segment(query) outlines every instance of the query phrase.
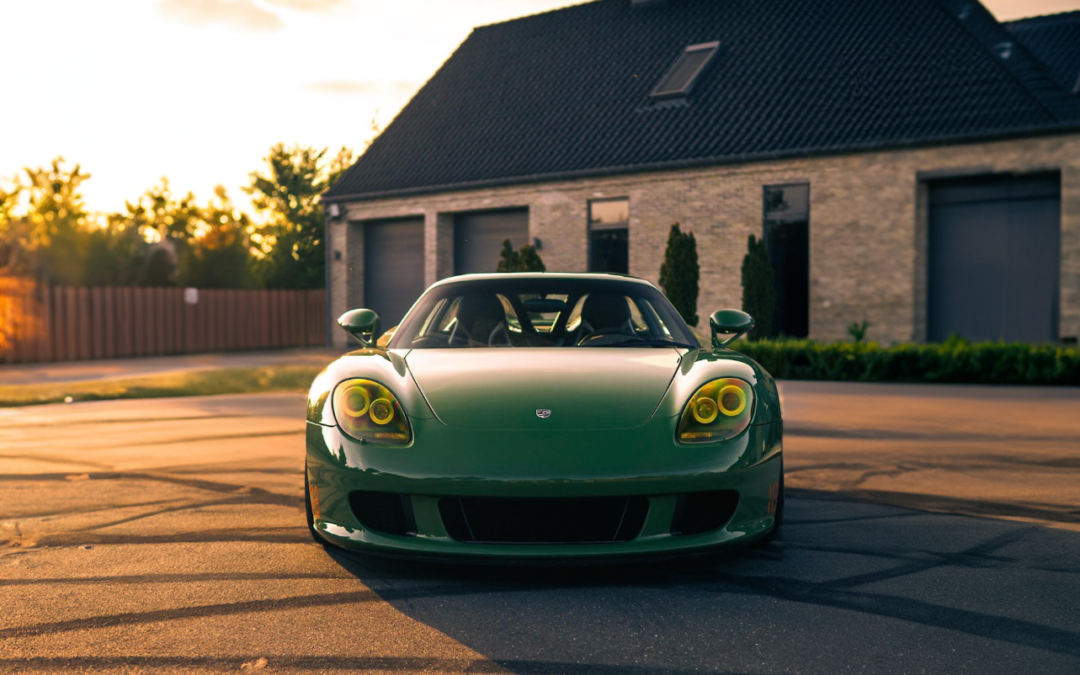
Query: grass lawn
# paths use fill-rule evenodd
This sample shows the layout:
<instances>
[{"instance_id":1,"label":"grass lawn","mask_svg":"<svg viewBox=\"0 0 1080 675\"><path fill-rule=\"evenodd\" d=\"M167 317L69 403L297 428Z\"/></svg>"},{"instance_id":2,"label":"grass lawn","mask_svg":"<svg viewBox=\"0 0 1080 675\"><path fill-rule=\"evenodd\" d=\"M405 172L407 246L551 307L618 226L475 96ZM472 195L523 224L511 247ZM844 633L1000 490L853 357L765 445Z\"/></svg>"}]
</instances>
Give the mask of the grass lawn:
<instances>
[{"instance_id":1,"label":"grass lawn","mask_svg":"<svg viewBox=\"0 0 1080 675\"><path fill-rule=\"evenodd\" d=\"M0 386L0 407L8 407L63 402L70 397L72 402L81 401L213 395L220 394L296 391L306 391L321 368L313 366L278 366L203 370L100 381L10 386Z\"/></svg>"}]
</instances>

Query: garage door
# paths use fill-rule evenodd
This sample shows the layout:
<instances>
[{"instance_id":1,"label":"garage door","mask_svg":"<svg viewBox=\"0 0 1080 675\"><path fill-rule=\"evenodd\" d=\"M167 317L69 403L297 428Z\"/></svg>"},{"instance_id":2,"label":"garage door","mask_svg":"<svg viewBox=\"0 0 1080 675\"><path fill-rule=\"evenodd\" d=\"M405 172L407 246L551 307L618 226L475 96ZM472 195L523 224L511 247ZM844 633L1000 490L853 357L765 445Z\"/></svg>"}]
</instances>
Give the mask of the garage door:
<instances>
[{"instance_id":1,"label":"garage door","mask_svg":"<svg viewBox=\"0 0 1080 675\"><path fill-rule=\"evenodd\" d=\"M1055 173L1021 177L999 176L937 182L930 185L928 272L928 339L940 342L953 333L969 339L1041 342L1058 340L1059 267L1060 263L1060 174Z\"/></svg>"},{"instance_id":2,"label":"garage door","mask_svg":"<svg viewBox=\"0 0 1080 675\"><path fill-rule=\"evenodd\" d=\"M528 242L528 209L523 209L506 210L456 214L454 222L454 264L455 274L492 272L496 271L503 243L508 238L516 250Z\"/></svg>"},{"instance_id":3,"label":"garage door","mask_svg":"<svg viewBox=\"0 0 1080 675\"><path fill-rule=\"evenodd\" d=\"M382 221L373 221L364 224L364 282L365 306L376 311L380 316L380 329L385 330L398 324L406 312L424 289L424 218L410 218Z\"/></svg>"}]
</instances>

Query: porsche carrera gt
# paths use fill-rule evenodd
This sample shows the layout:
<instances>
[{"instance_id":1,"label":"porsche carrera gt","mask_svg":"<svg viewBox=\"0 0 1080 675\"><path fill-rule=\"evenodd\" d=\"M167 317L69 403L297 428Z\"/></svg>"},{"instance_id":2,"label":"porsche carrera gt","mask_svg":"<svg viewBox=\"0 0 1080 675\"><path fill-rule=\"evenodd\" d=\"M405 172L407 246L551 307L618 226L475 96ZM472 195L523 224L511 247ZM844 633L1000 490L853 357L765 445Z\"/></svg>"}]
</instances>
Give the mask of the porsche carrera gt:
<instances>
[{"instance_id":1,"label":"porsche carrera gt","mask_svg":"<svg viewBox=\"0 0 1080 675\"><path fill-rule=\"evenodd\" d=\"M718 551L772 540L780 531L783 514L782 412L775 382L757 363L726 346L754 326L746 313L723 309L710 317L711 341L702 345L662 292L647 281L619 275L516 273L457 276L436 283L422 294L387 341L378 341L378 315L367 308L346 312L338 323L362 344L333 363L315 379L308 398L305 485L308 528L317 541L357 551L442 559L579 561L673 556Z\"/></svg>"}]
</instances>

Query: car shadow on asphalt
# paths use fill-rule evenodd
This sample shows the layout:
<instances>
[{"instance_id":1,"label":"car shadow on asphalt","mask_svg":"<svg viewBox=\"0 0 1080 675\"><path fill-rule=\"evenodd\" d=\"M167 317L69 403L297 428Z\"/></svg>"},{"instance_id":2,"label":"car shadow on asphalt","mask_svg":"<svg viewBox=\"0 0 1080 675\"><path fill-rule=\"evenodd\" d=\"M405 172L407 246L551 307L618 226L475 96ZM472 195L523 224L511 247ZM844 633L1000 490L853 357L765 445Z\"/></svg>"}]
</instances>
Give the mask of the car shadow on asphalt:
<instances>
[{"instance_id":1,"label":"car shadow on asphalt","mask_svg":"<svg viewBox=\"0 0 1080 675\"><path fill-rule=\"evenodd\" d=\"M512 671L525 674L590 673L605 675L760 672L782 671L951 672L966 666L976 672L1022 672L1037 666L1045 672L1075 672L1080 662L1080 612L1069 598L1080 597L1080 534L1015 522L926 513L890 506L802 497L789 500L783 539L767 547L690 560L591 567L455 565L385 559L328 549L331 558L401 612L443 632ZM788 668L792 664L818 664L811 668Z\"/></svg>"}]
</instances>

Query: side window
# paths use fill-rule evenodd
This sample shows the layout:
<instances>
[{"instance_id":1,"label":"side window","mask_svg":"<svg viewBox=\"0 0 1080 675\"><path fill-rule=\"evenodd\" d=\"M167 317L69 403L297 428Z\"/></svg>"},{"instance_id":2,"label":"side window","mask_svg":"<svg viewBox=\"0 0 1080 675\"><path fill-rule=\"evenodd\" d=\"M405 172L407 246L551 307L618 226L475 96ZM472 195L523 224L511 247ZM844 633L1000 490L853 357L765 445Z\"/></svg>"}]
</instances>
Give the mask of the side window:
<instances>
[{"instance_id":1,"label":"side window","mask_svg":"<svg viewBox=\"0 0 1080 675\"><path fill-rule=\"evenodd\" d=\"M451 301L449 306L439 320L437 332L442 333L449 333L453 328L457 320L457 313L461 303L461 297L457 297Z\"/></svg>"},{"instance_id":2,"label":"side window","mask_svg":"<svg viewBox=\"0 0 1080 675\"><path fill-rule=\"evenodd\" d=\"M566 328L567 332L576 330L581 325L581 314L583 306L588 294L586 294L581 296L575 304L568 317Z\"/></svg>"},{"instance_id":3,"label":"side window","mask_svg":"<svg viewBox=\"0 0 1080 675\"><path fill-rule=\"evenodd\" d=\"M649 301L644 299L640 300L644 312L647 312L650 317L660 329L666 338L671 339L672 335L669 329Z\"/></svg>"},{"instance_id":4,"label":"side window","mask_svg":"<svg viewBox=\"0 0 1080 675\"><path fill-rule=\"evenodd\" d=\"M421 328L417 334L417 338L429 335L433 330L437 319L444 310L447 303L446 299L439 300L428 314Z\"/></svg>"},{"instance_id":5,"label":"side window","mask_svg":"<svg viewBox=\"0 0 1080 675\"><path fill-rule=\"evenodd\" d=\"M624 297L630 307L631 319L635 332L640 333L646 333L650 330L648 324L642 314L642 312L636 301L628 297Z\"/></svg>"}]
</instances>

